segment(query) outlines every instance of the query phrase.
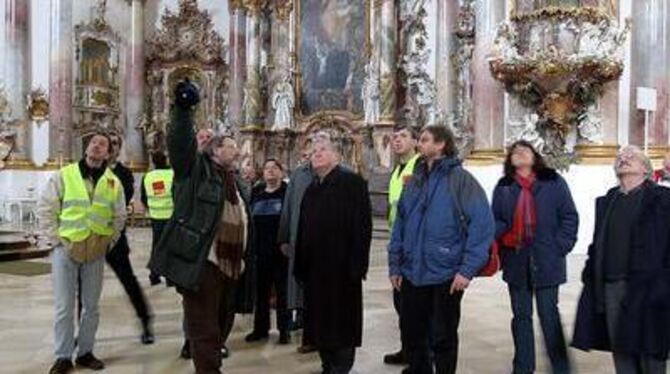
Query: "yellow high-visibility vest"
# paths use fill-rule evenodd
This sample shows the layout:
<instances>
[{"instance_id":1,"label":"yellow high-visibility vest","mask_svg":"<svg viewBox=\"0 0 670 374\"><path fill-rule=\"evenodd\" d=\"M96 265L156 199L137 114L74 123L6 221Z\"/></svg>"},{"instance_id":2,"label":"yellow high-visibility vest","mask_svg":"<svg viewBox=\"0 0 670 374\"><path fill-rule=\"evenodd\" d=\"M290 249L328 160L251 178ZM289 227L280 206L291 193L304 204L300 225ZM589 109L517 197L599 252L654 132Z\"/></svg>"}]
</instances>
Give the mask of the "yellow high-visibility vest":
<instances>
[{"instance_id":1,"label":"yellow high-visibility vest","mask_svg":"<svg viewBox=\"0 0 670 374\"><path fill-rule=\"evenodd\" d=\"M400 165L396 166L392 174L390 179L388 192L389 214L388 221L390 229L392 228L397 214L397 205L402 193L404 186L409 180L413 174L416 163L419 157L419 154L417 154L409 159L401 173L400 170Z\"/></svg>"},{"instance_id":2,"label":"yellow high-visibility vest","mask_svg":"<svg viewBox=\"0 0 670 374\"><path fill-rule=\"evenodd\" d=\"M73 163L61 169L61 173L64 189L61 211L59 217L59 236L73 243L85 241L93 233L104 236L111 236L114 232L114 219L115 205L121 191L121 183L108 167L96 184L91 198L86 187L85 182L81 174L78 163Z\"/></svg>"},{"instance_id":3,"label":"yellow high-visibility vest","mask_svg":"<svg viewBox=\"0 0 670 374\"><path fill-rule=\"evenodd\" d=\"M144 186L147 196L147 201L150 218L163 220L168 219L172 216L174 207L173 203L172 190L174 175L173 169L156 169L146 174L144 180Z\"/></svg>"}]
</instances>

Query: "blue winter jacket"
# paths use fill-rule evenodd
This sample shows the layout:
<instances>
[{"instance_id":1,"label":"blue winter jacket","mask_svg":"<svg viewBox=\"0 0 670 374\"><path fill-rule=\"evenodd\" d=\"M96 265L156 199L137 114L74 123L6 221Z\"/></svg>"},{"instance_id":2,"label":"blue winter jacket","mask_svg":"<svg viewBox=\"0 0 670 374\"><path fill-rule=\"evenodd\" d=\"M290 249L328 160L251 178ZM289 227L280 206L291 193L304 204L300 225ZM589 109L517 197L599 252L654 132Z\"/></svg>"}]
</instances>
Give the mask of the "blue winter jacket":
<instances>
[{"instance_id":1,"label":"blue winter jacket","mask_svg":"<svg viewBox=\"0 0 670 374\"><path fill-rule=\"evenodd\" d=\"M533 241L519 250L501 247L501 256L504 281L513 286L539 288L559 285L566 282L566 256L573 248L576 242L579 222L579 217L568 186L564 179L552 169L547 168L538 173L532 191L535 201L537 221ZM493 191L492 207L496 222L496 238L500 238L511 229L516 206L522 187L512 178L503 176Z\"/></svg>"},{"instance_id":2,"label":"blue winter jacket","mask_svg":"<svg viewBox=\"0 0 670 374\"><path fill-rule=\"evenodd\" d=\"M487 262L489 257L489 249L494 236L494 220L484 191L474 177L461 167L460 161L453 158L444 158L434 162L432 170L428 171L426 162L422 158L418 161L412 178L405 186L398 204L398 210L388 249L390 275L400 275L416 286L421 286L441 284L451 279L458 273L470 279L475 276ZM453 176L460 172L459 196L452 196L447 179ZM458 198L466 219L467 231L459 220L455 204Z\"/></svg>"}]
</instances>

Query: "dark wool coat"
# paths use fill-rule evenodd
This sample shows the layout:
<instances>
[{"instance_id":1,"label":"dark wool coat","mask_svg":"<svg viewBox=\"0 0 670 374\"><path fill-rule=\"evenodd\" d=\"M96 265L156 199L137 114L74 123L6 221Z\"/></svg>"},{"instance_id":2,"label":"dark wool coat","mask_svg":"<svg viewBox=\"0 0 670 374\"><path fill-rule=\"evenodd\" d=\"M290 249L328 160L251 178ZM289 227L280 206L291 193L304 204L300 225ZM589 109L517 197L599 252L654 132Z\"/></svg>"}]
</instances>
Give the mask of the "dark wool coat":
<instances>
[{"instance_id":1,"label":"dark wool coat","mask_svg":"<svg viewBox=\"0 0 670 374\"><path fill-rule=\"evenodd\" d=\"M363 312L362 293L362 281L367 275L372 226L370 201L366 182L359 175L338 166L326 176L322 182L315 181L307 189L302 200L294 272L297 279L304 285L306 309L309 315L305 327L305 336L320 349L333 349L360 346L362 338Z\"/></svg>"},{"instance_id":2,"label":"dark wool coat","mask_svg":"<svg viewBox=\"0 0 670 374\"><path fill-rule=\"evenodd\" d=\"M535 288L559 285L566 282L566 256L574 247L577 237L579 218L568 185L562 177L552 169L544 169L537 174L532 190L536 207L537 225L533 240L529 245L518 250L501 247L501 255L503 278L508 284L519 287L529 286ZM512 226L513 218L521 188L514 178L502 177L493 191L492 208L496 223L496 238L500 239Z\"/></svg>"},{"instance_id":3,"label":"dark wool coat","mask_svg":"<svg viewBox=\"0 0 670 374\"><path fill-rule=\"evenodd\" d=\"M655 356L660 359L667 359L670 343L670 190L648 181L644 186L642 204L631 233L631 243L627 284L627 290L622 303L623 307L618 324L617 341L609 341L604 307L604 266L606 254L605 242L607 217L619 187L611 189L606 195L596 199L596 218L593 242L589 248L587 261L582 274L583 290L579 302L572 346L585 350L593 349L611 351L613 347L618 351L633 354L642 354Z\"/></svg>"},{"instance_id":4,"label":"dark wool coat","mask_svg":"<svg viewBox=\"0 0 670 374\"><path fill-rule=\"evenodd\" d=\"M167 141L169 156L174 172L174 213L166 225L156 249L153 253L149 265L150 269L175 283L178 287L192 290L197 289L204 264L207 259L221 217L225 195L224 181L221 173L217 172L209 156L197 151L193 122L193 109L182 108L176 105L172 109L172 116L168 131ZM249 210L247 188L237 180L237 185L246 207L249 220L245 256L245 270L237 284L240 289L237 308L239 312L251 312L253 308L253 294L255 278L255 260L253 250L253 227Z\"/></svg>"}]
</instances>

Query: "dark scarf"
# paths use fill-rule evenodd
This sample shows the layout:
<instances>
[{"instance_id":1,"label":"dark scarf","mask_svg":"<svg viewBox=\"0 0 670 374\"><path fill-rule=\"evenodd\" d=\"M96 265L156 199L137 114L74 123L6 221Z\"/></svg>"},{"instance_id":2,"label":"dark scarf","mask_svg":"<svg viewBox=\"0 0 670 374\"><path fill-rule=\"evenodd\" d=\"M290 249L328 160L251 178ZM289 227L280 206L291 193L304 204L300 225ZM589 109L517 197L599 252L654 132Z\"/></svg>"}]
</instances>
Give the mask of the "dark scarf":
<instances>
[{"instance_id":1,"label":"dark scarf","mask_svg":"<svg viewBox=\"0 0 670 374\"><path fill-rule=\"evenodd\" d=\"M534 173L525 178L517 174L515 179L522 189L518 198L513 218L512 227L502 238L504 246L513 248L517 250L527 245L532 241L536 227L536 206L532 191L536 178Z\"/></svg>"},{"instance_id":2,"label":"dark scarf","mask_svg":"<svg viewBox=\"0 0 670 374\"><path fill-rule=\"evenodd\" d=\"M79 169L83 179L92 179L94 186L98 183L97 182L104 173L107 167L106 163L102 163L101 167L97 168L93 168L88 165L85 158L83 158L78 162Z\"/></svg>"},{"instance_id":3,"label":"dark scarf","mask_svg":"<svg viewBox=\"0 0 670 374\"><path fill-rule=\"evenodd\" d=\"M227 276L234 279L238 279L242 269L242 258L244 250L244 225L242 211L243 207L239 201L234 172L230 170L224 172L223 181L224 179L225 198L222 216L217 230L216 245L216 254L219 264L220 270Z\"/></svg>"}]
</instances>

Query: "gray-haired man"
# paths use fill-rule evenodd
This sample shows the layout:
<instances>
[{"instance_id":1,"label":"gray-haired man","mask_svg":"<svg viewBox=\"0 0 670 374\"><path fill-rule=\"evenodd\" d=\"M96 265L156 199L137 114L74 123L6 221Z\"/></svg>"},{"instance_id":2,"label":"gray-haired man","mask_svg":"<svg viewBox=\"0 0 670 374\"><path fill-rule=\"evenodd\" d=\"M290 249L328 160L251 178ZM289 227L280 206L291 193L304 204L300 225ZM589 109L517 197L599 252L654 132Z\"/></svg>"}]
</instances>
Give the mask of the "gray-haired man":
<instances>
[{"instance_id":1,"label":"gray-haired man","mask_svg":"<svg viewBox=\"0 0 670 374\"><path fill-rule=\"evenodd\" d=\"M638 147L628 146L620 151L615 162L615 171L620 183L596 200L596 218L593 242L589 247L589 256L582 274L583 290L579 304L573 343L576 348L612 351L616 374L636 373L655 374L666 374L666 362L670 348L670 238L667 231L670 226L670 190L655 184L650 180L653 169L649 160Z\"/></svg>"}]
</instances>

